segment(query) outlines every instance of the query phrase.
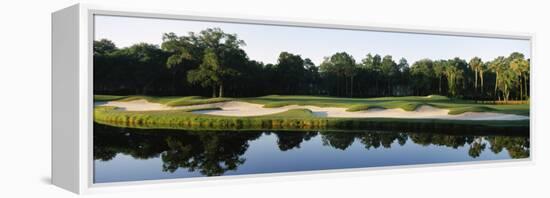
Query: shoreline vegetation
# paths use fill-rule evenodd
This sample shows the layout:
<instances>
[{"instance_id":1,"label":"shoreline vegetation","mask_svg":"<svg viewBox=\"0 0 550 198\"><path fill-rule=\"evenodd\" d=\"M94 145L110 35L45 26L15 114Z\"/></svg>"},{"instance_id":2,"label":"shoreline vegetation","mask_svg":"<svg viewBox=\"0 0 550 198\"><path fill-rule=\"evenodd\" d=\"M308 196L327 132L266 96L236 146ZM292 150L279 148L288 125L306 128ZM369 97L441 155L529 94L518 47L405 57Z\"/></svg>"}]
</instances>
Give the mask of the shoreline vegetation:
<instances>
[{"instance_id":1,"label":"shoreline vegetation","mask_svg":"<svg viewBox=\"0 0 550 198\"><path fill-rule=\"evenodd\" d=\"M292 105L307 105L323 107L343 107L352 112L365 110L371 108L382 108L387 109L400 108L406 111L413 111L423 105L449 109L449 114L458 114L468 112L488 112L521 115L529 115L529 104L513 105L483 105L467 100L453 100L443 96L434 95L425 97L420 96L371 98L344 98L309 96L269 96L249 98L208 98L195 96L187 97L120 96L105 95L94 95L94 101L98 104L103 104L110 101L125 102L144 100L166 107L182 107L189 106L194 108L141 111L126 111L118 107L97 105L94 108L94 122L113 126L133 128L162 128L200 130L260 130L264 129L289 130L348 130L355 129L425 131L427 132L444 131L451 133L465 131L473 133L481 133L488 130L503 133L529 133L529 119L523 120L461 120L427 119L375 118L347 118L321 117L317 116L309 109L304 108L292 109L278 113L266 115L241 117L199 114L193 112L223 110L219 107L211 107L207 106L196 108L194 106L205 104L212 104L231 101L241 101L263 105L266 108L277 108Z\"/></svg>"}]
</instances>

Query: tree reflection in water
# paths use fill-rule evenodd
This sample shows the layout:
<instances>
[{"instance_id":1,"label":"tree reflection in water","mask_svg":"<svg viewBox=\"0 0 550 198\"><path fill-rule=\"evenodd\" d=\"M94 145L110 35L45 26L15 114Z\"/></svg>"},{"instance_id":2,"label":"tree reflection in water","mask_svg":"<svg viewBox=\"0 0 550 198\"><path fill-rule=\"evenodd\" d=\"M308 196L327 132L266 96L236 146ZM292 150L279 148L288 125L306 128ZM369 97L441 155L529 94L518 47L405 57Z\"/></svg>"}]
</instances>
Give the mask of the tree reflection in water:
<instances>
[{"instance_id":1,"label":"tree reflection in water","mask_svg":"<svg viewBox=\"0 0 550 198\"><path fill-rule=\"evenodd\" d=\"M198 171L203 175L210 176L223 175L226 171L235 170L247 160L241 156L248 150L250 142L255 140L265 134L274 134L277 139L277 146L280 151L287 151L295 149L300 149L300 145L319 134L323 145L340 150L346 150L355 142L362 144L366 151L371 149L386 148L405 145L407 142L424 146L434 145L457 149L461 147L467 147L469 157L478 158L486 149L496 154L506 150L511 158L524 158L529 157L530 146L528 136L466 136L424 133L386 132L330 132L326 131L320 132L285 131L271 132L240 132L230 131L226 132L214 131L186 131L118 128L94 123L94 160L105 161L111 160L119 153L131 156L136 159L162 158L162 170L166 172L174 172L181 168L194 172Z\"/></svg>"},{"instance_id":2,"label":"tree reflection in water","mask_svg":"<svg viewBox=\"0 0 550 198\"><path fill-rule=\"evenodd\" d=\"M300 148L300 144L304 141L308 141L313 137L314 137L319 133L315 132L293 132L282 131L278 132L274 132L277 137L277 142L278 146L281 151L285 151L290 150L296 148Z\"/></svg>"},{"instance_id":3,"label":"tree reflection in water","mask_svg":"<svg viewBox=\"0 0 550 198\"><path fill-rule=\"evenodd\" d=\"M249 141L260 137L261 133L255 132L238 133L226 132L199 132L195 133L187 133L182 136L166 136L165 143L167 150L161 154L162 161L164 162L163 167L163 171L175 172L178 168L186 168L190 171L200 171L201 174L211 176L221 175L229 170L236 170L238 166L244 163L246 159L241 157L249 147Z\"/></svg>"}]
</instances>

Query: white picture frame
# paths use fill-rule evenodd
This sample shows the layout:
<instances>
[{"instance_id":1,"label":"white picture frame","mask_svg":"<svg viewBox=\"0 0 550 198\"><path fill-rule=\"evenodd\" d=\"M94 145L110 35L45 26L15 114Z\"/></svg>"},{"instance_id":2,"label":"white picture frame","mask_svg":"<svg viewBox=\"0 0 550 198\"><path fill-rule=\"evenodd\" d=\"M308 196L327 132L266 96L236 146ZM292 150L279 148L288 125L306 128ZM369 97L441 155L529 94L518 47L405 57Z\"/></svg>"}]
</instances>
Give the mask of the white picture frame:
<instances>
[{"instance_id":1,"label":"white picture frame","mask_svg":"<svg viewBox=\"0 0 550 198\"><path fill-rule=\"evenodd\" d=\"M531 145L531 154L529 158L518 160L508 160L435 164L374 168L362 168L298 172L198 178L144 181L97 184L92 183L93 169L93 131L92 127L93 119L93 66L93 41L94 15L103 15L208 21L310 27L412 33L480 37L530 40L532 53L535 35L527 33L508 33L472 30L464 30L407 26L396 26L375 24L369 25L335 21L326 22L308 19L287 19L259 17L199 13L176 11L117 8L104 7L95 5L78 4L52 13L52 184L75 193L90 193L108 191L128 190L134 188L163 188L231 183L262 181L284 181L286 177L278 176L298 175L309 178L332 177L336 175L327 173L339 173L365 171L369 174L379 174L377 170L393 171L394 172L430 170L422 168L435 166L445 170L461 169L464 165L470 168L505 165L525 165L533 163L535 145ZM530 101L531 116L534 114L536 102ZM530 127L530 141L534 138L533 127ZM536 63L532 61L531 74L535 71ZM534 126L535 118L531 117L529 125ZM531 82L535 81L532 74Z\"/></svg>"}]
</instances>

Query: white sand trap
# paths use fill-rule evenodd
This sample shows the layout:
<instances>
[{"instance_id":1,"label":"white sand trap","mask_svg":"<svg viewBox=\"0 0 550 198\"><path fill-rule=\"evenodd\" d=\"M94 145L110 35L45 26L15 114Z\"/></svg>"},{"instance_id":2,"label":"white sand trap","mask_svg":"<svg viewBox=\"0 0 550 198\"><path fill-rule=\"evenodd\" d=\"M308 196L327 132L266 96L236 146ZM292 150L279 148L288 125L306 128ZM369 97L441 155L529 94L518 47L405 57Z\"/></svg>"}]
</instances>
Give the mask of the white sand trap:
<instances>
[{"instance_id":1,"label":"white sand trap","mask_svg":"<svg viewBox=\"0 0 550 198\"><path fill-rule=\"evenodd\" d=\"M267 115L287 111L287 109L271 108L262 108L263 105L244 102L232 101L207 104L185 106L181 106L173 107L157 103L153 103L148 101L144 99L138 99L140 100L123 101L96 102L93 106L113 106L119 108L119 110L128 111L151 111L174 110L181 110L190 109L205 108L218 107L224 110L212 110L194 111L194 113L205 114L219 115L232 116L248 116Z\"/></svg>"},{"instance_id":2,"label":"white sand trap","mask_svg":"<svg viewBox=\"0 0 550 198\"><path fill-rule=\"evenodd\" d=\"M354 112L347 112L346 108L306 106L292 105L275 108L264 108L263 105L244 102L233 101L189 106L171 107L161 104L148 102L142 99L133 101L121 102L114 101L106 102L100 102L93 104L97 106L114 106L126 111L148 111L171 110L186 109L205 108L218 107L223 110L207 110L195 111L192 113L213 115L242 117L266 115L284 112L293 109L308 109L312 111L315 116L322 117L357 118L398 118L421 119L436 119L459 120L525 120L530 117L520 115L485 112L468 112L457 115L449 115L447 109L441 109L426 105L421 106L413 111L406 111L400 108L392 109L386 109L378 108Z\"/></svg>"},{"instance_id":3,"label":"white sand trap","mask_svg":"<svg viewBox=\"0 0 550 198\"><path fill-rule=\"evenodd\" d=\"M112 106L120 108L120 110L131 111L145 111L166 110L170 110L170 107L167 106L162 104L156 103L151 103L144 99L138 99L140 100L124 101L118 101L100 102L96 102L95 101L94 106Z\"/></svg>"},{"instance_id":4,"label":"white sand trap","mask_svg":"<svg viewBox=\"0 0 550 198\"><path fill-rule=\"evenodd\" d=\"M192 113L203 114L215 115L228 116L236 116L240 117L253 116L267 115L272 114L284 112L288 110L283 108L263 108L263 105L244 102L232 101L227 102L223 102L219 103L208 104L208 107L218 107L223 109L221 110L205 110L195 111ZM194 108L199 107L198 105L193 105Z\"/></svg>"}]
</instances>

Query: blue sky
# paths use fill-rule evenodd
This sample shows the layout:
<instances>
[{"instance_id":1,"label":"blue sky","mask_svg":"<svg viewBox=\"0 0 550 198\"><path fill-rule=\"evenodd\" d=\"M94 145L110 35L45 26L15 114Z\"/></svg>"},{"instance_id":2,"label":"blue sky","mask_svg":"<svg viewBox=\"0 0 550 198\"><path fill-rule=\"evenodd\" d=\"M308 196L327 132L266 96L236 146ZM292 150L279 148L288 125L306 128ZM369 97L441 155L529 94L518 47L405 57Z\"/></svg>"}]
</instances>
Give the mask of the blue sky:
<instances>
[{"instance_id":1,"label":"blue sky","mask_svg":"<svg viewBox=\"0 0 550 198\"><path fill-rule=\"evenodd\" d=\"M111 40L119 47L126 47L136 43L143 42L160 45L162 41L162 33L173 32L179 35L186 35L189 31L198 32L207 28L218 27L227 33L235 33L248 44L243 48L251 59L267 63L276 63L278 55L282 51L299 54L304 58L310 58L316 65L320 64L324 57L335 53L344 51L350 54L359 62L368 53L386 55L392 55L395 62L404 56L411 65L414 61L424 58L439 59L449 59L457 56L467 60L475 56L481 57L483 61L491 60L498 56L506 56L515 51L525 54L526 57L530 58L530 41L523 40L435 35L348 30L262 25L211 22L176 20L145 18L110 16L95 16L95 40L106 38Z\"/></svg>"}]
</instances>

